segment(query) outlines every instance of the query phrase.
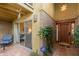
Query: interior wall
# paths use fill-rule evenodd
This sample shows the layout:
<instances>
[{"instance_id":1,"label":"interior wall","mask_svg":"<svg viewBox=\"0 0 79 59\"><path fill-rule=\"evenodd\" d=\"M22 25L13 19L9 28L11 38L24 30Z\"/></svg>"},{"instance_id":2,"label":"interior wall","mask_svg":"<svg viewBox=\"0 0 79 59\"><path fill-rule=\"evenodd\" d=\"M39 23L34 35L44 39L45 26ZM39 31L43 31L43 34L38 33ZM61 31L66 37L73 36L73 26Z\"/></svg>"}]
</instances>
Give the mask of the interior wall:
<instances>
[{"instance_id":1,"label":"interior wall","mask_svg":"<svg viewBox=\"0 0 79 59\"><path fill-rule=\"evenodd\" d=\"M77 8L78 5L74 3L70 3L68 4L68 3L64 5L67 5L67 6L66 10L62 11L60 10L63 4L64 6L63 2L62 4L60 3L57 4L56 2L55 7L55 12L54 16L55 20L59 20L70 19L76 17L78 14L77 9L78 11L78 6Z\"/></svg>"},{"instance_id":2,"label":"interior wall","mask_svg":"<svg viewBox=\"0 0 79 59\"><path fill-rule=\"evenodd\" d=\"M4 34L9 33L11 34L12 32L12 23L11 23L4 21L0 21L0 39Z\"/></svg>"}]
</instances>

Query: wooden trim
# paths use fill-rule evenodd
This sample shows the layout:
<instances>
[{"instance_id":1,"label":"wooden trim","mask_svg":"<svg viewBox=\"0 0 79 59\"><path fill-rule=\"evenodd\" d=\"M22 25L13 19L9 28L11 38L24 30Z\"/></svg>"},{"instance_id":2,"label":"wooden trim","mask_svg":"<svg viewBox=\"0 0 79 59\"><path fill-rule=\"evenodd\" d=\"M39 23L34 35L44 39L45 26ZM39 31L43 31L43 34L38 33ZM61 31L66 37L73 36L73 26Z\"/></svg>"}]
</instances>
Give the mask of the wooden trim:
<instances>
[{"instance_id":1,"label":"wooden trim","mask_svg":"<svg viewBox=\"0 0 79 59\"><path fill-rule=\"evenodd\" d=\"M29 4L27 3L23 3L33 10L34 9L33 6L32 6Z\"/></svg>"},{"instance_id":2,"label":"wooden trim","mask_svg":"<svg viewBox=\"0 0 79 59\"><path fill-rule=\"evenodd\" d=\"M69 23L67 22L71 23L75 22L75 21L79 16L79 14L77 17L69 19L59 20L55 20L56 24L59 23Z\"/></svg>"}]
</instances>

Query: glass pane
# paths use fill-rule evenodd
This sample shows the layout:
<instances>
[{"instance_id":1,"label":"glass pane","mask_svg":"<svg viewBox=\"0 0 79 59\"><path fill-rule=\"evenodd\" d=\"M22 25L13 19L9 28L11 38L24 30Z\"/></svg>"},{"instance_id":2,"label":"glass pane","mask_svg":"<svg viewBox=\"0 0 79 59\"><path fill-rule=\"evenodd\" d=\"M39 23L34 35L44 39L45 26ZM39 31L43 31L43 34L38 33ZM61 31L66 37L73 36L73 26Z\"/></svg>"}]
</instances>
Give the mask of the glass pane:
<instances>
[{"instance_id":1,"label":"glass pane","mask_svg":"<svg viewBox=\"0 0 79 59\"><path fill-rule=\"evenodd\" d=\"M20 23L20 32L24 32L24 23Z\"/></svg>"},{"instance_id":2,"label":"glass pane","mask_svg":"<svg viewBox=\"0 0 79 59\"><path fill-rule=\"evenodd\" d=\"M24 24L26 25L25 28L26 32L25 30L26 36L25 34L26 37L25 42L25 46L32 49L32 41L31 43L32 39L32 22L30 21L28 21Z\"/></svg>"},{"instance_id":3,"label":"glass pane","mask_svg":"<svg viewBox=\"0 0 79 59\"><path fill-rule=\"evenodd\" d=\"M21 23L20 24L20 44L23 46L25 46L24 39L24 22L23 22Z\"/></svg>"},{"instance_id":4,"label":"glass pane","mask_svg":"<svg viewBox=\"0 0 79 59\"><path fill-rule=\"evenodd\" d=\"M28 23L27 24L27 34L30 34L32 31L32 27L30 22Z\"/></svg>"}]
</instances>

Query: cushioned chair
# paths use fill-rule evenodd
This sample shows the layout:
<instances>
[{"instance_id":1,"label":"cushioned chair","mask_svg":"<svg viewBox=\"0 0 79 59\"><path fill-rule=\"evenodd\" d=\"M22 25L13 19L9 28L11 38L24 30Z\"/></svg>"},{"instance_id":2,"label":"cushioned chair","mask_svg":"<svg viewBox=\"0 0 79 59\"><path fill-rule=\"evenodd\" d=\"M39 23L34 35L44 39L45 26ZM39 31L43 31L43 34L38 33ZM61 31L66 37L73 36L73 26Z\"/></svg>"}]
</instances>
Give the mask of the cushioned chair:
<instances>
[{"instance_id":1,"label":"cushioned chair","mask_svg":"<svg viewBox=\"0 0 79 59\"><path fill-rule=\"evenodd\" d=\"M0 41L0 45L4 46L3 47L3 50L5 50L5 46L10 43L12 43L12 35L7 34L6 33L3 37L2 41Z\"/></svg>"},{"instance_id":2,"label":"cushioned chair","mask_svg":"<svg viewBox=\"0 0 79 59\"><path fill-rule=\"evenodd\" d=\"M4 44L8 44L12 42L12 35L6 34L5 34L3 38L3 42Z\"/></svg>"}]
</instances>

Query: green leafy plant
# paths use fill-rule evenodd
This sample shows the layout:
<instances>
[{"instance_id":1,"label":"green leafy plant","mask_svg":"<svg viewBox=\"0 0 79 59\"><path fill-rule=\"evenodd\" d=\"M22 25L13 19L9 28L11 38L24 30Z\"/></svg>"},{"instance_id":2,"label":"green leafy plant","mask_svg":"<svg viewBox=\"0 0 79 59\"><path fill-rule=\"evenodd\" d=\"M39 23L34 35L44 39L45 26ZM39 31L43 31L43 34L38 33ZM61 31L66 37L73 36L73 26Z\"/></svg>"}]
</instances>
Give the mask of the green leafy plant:
<instances>
[{"instance_id":1,"label":"green leafy plant","mask_svg":"<svg viewBox=\"0 0 79 59\"><path fill-rule=\"evenodd\" d=\"M75 29L74 35L75 37L75 43L76 47L79 47L79 27L78 25Z\"/></svg>"},{"instance_id":2,"label":"green leafy plant","mask_svg":"<svg viewBox=\"0 0 79 59\"><path fill-rule=\"evenodd\" d=\"M53 28L50 26L46 26L42 28L41 27L39 33L39 37L45 41L46 45L45 47L46 51L45 50L44 54L47 55L52 52L51 47L52 49L52 42L53 32Z\"/></svg>"}]
</instances>

